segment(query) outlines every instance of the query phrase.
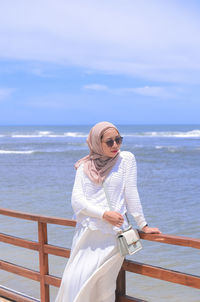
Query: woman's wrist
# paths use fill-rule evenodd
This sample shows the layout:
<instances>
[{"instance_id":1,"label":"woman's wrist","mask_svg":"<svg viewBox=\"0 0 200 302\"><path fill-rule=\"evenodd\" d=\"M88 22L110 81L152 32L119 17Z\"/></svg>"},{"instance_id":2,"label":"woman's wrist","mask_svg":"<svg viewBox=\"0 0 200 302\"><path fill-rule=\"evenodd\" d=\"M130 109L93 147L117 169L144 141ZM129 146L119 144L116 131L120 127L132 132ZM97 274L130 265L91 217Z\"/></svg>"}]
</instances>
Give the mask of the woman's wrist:
<instances>
[{"instance_id":1,"label":"woman's wrist","mask_svg":"<svg viewBox=\"0 0 200 302\"><path fill-rule=\"evenodd\" d=\"M146 224L146 225L142 227L142 230L146 228L147 226L148 228L148 224Z\"/></svg>"}]
</instances>

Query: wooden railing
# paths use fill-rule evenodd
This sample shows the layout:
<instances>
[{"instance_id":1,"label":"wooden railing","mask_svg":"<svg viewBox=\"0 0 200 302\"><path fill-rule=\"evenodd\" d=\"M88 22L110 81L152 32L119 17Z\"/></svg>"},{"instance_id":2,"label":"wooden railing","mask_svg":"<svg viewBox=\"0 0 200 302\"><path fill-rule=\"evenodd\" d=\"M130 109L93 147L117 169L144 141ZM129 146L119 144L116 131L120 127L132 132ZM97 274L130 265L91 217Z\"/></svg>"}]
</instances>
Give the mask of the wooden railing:
<instances>
[{"instance_id":1,"label":"wooden railing","mask_svg":"<svg viewBox=\"0 0 200 302\"><path fill-rule=\"evenodd\" d=\"M33 250L39 252L39 271L35 271L0 259L0 268L3 270L31 279L40 282L40 298L41 302L50 302L49 291L49 287L50 285L58 287L60 286L61 279L49 274L48 254L69 258L70 253L70 249L68 249L48 244L47 227L47 223L75 227L76 223L74 220L46 216L36 215L28 213L19 212L7 209L0 208L0 214L17 218L34 221L38 222L38 242L28 240L5 234L0 233L0 241L9 244ZM134 298L126 295L126 271L167 281L195 288L200 289L200 276L193 275L171 270L134 261L125 260L123 264L117 280L116 298L117 302L142 302L146 302L140 299ZM161 234L145 234L140 232L141 239L175 245L183 246L200 249L200 239L196 239L185 237L170 236ZM20 302L40 301L36 299L1 286L0 289L0 296Z\"/></svg>"}]
</instances>

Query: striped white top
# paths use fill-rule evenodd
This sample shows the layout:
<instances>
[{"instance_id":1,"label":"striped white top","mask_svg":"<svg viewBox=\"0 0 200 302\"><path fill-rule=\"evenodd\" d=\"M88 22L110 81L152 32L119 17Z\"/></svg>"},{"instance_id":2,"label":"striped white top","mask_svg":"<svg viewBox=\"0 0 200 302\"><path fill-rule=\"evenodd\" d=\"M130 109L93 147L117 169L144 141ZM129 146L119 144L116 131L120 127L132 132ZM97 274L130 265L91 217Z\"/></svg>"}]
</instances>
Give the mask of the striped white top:
<instances>
[{"instance_id":1,"label":"striped white top","mask_svg":"<svg viewBox=\"0 0 200 302\"><path fill-rule=\"evenodd\" d=\"M131 152L121 151L118 160L105 180L106 187L113 210L123 215L128 211L134 218L139 228L142 229L147 224L143 212L137 188L137 171L135 157ZM103 187L100 185L94 184L83 171L83 163L77 170L72 195L72 204L77 222L83 226L94 230L98 229L106 233L112 233L120 230L119 228L111 225L102 218L104 212L110 210L108 204ZM124 226L127 226L126 219L125 220Z\"/></svg>"}]
</instances>

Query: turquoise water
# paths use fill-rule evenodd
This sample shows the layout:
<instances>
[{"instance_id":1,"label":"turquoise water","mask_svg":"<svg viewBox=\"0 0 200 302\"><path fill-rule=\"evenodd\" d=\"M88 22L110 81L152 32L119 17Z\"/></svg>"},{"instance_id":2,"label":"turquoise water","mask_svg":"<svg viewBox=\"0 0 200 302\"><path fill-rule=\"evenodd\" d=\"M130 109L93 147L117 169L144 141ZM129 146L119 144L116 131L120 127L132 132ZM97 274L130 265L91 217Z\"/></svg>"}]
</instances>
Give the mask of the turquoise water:
<instances>
[{"instance_id":1,"label":"turquoise water","mask_svg":"<svg viewBox=\"0 0 200 302\"><path fill-rule=\"evenodd\" d=\"M118 127L124 139L122 150L132 151L136 156L138 171L138 188L146 219L150 225L159 227L163 233L200 238L200 232L199 226L200 216L200 125L136 125L128 126L122 125ZM75 175L74 162L88 153L86 139L90 126L14 126L12 127L0 127L0 206L6 208L32 213L70 218L72 217L72 209L70 203L71 192ZM144 248L141 252L131 258L138 261L198 275L200 271L199 251L194 249L148 242L143 242ZM200 291L128 273L127 280L127 290L129 294L152 301L184 301L195 302L200 301ZM37 224L30 222L4 217L1 220L1 232L15 235L37 241ZM34 269L38 269L37 253L28 251L24 249L1 244L1 258ZM39 285L35 282L1 271L0 283L4 285L27 293L38 298ZM48 225L49 243L70 247L74 229ZM50 273L58 276L62 275L67 260L57 257L50 256ZM51 300L54 301L57 289L51 287Z\"/></svg>"}]
</instances>

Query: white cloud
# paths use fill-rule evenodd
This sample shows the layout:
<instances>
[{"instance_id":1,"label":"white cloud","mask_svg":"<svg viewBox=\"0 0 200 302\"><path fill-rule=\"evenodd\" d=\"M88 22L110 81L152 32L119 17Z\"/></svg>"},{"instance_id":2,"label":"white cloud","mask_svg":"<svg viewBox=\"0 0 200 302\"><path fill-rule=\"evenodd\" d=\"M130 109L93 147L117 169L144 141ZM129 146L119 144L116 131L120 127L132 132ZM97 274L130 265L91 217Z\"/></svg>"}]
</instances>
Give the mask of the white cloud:
<instances>
[{"instance_id":1,"label":"white cloud","mask_svg":"<svg viewBox=\"0 0 200 302\"><path fill-rule=\"evenodd\" d=\"M48 78L54 77L53 76L53 75L46 73L42 68L36 67L31 69L30 68L31 73L39 77Z\"/></svg>"},{"instance_id":2,"label":"white cloud","mask_svg":"<svg viewBox=\"0 0 200 302\"><path fill-rule=\"evenodd\" d=\"M96 84L89 84L91 85L86 85L82 87L87 90L104 91L108 91L109 90L107 86L106 85Z\"/></svg>"},{"instance_id":3,"label":"white cloud","mask_svg":"<svg viewBox=\"0 0 200 302\"><path fill-rule=\"evenodd\" d=\"M103 72L130 75L145 79L170 82L185 82L194 83L200 81L200 34L200 20L198 10L193 9L191 5L176 1L134 0L118 1L77 0L71 1L61 0L55 1L51 0L35 1L20 0L16 1L7 0L1 3L0 18L0 34L1 38L0 49L0 58L6 58L28 60L34 60L42 62L54 62L65 65L77 66Z\"/></svg>"},{"instance_id":4,"label":"white cloud","mask_svg":"<svg viewBox=\"0 0 200 302\"><path fill-rule=\"evenodd\" d=\"M92 84L88 85L84 85L83 88L87 90L96 91L100 91L113 94L122 95L124 96L130 94L135 94L149 97L168 98L177 98L183 92L181 88L172 86L153 86L135 87L111 88L105 85L99 84Z\"/></svg>"},{"instance_id":5,"label":"white cloud","mask_svg":"<svg viewBox=\"0 0 200 302\"><path fill-rule=\"evenodd\" d=\"M13 89L4 88L0 88L0 101L1 101L9 97L11 94L13 90Z\"/></svg>"},{"instance_id":6,"label":"white cloud","mask_svg":"<svg viewBox=\"0 0 200 302\"><path fill-rule=\"evenodd\" d=\"M131 92L139 95L146 96L164 98L175 98L177 95L177 91L176 91L170 87L149 86L144 86L146 87L127 88L120 90L123 92L131 93Z\"/></svg>"}]
</instances>

